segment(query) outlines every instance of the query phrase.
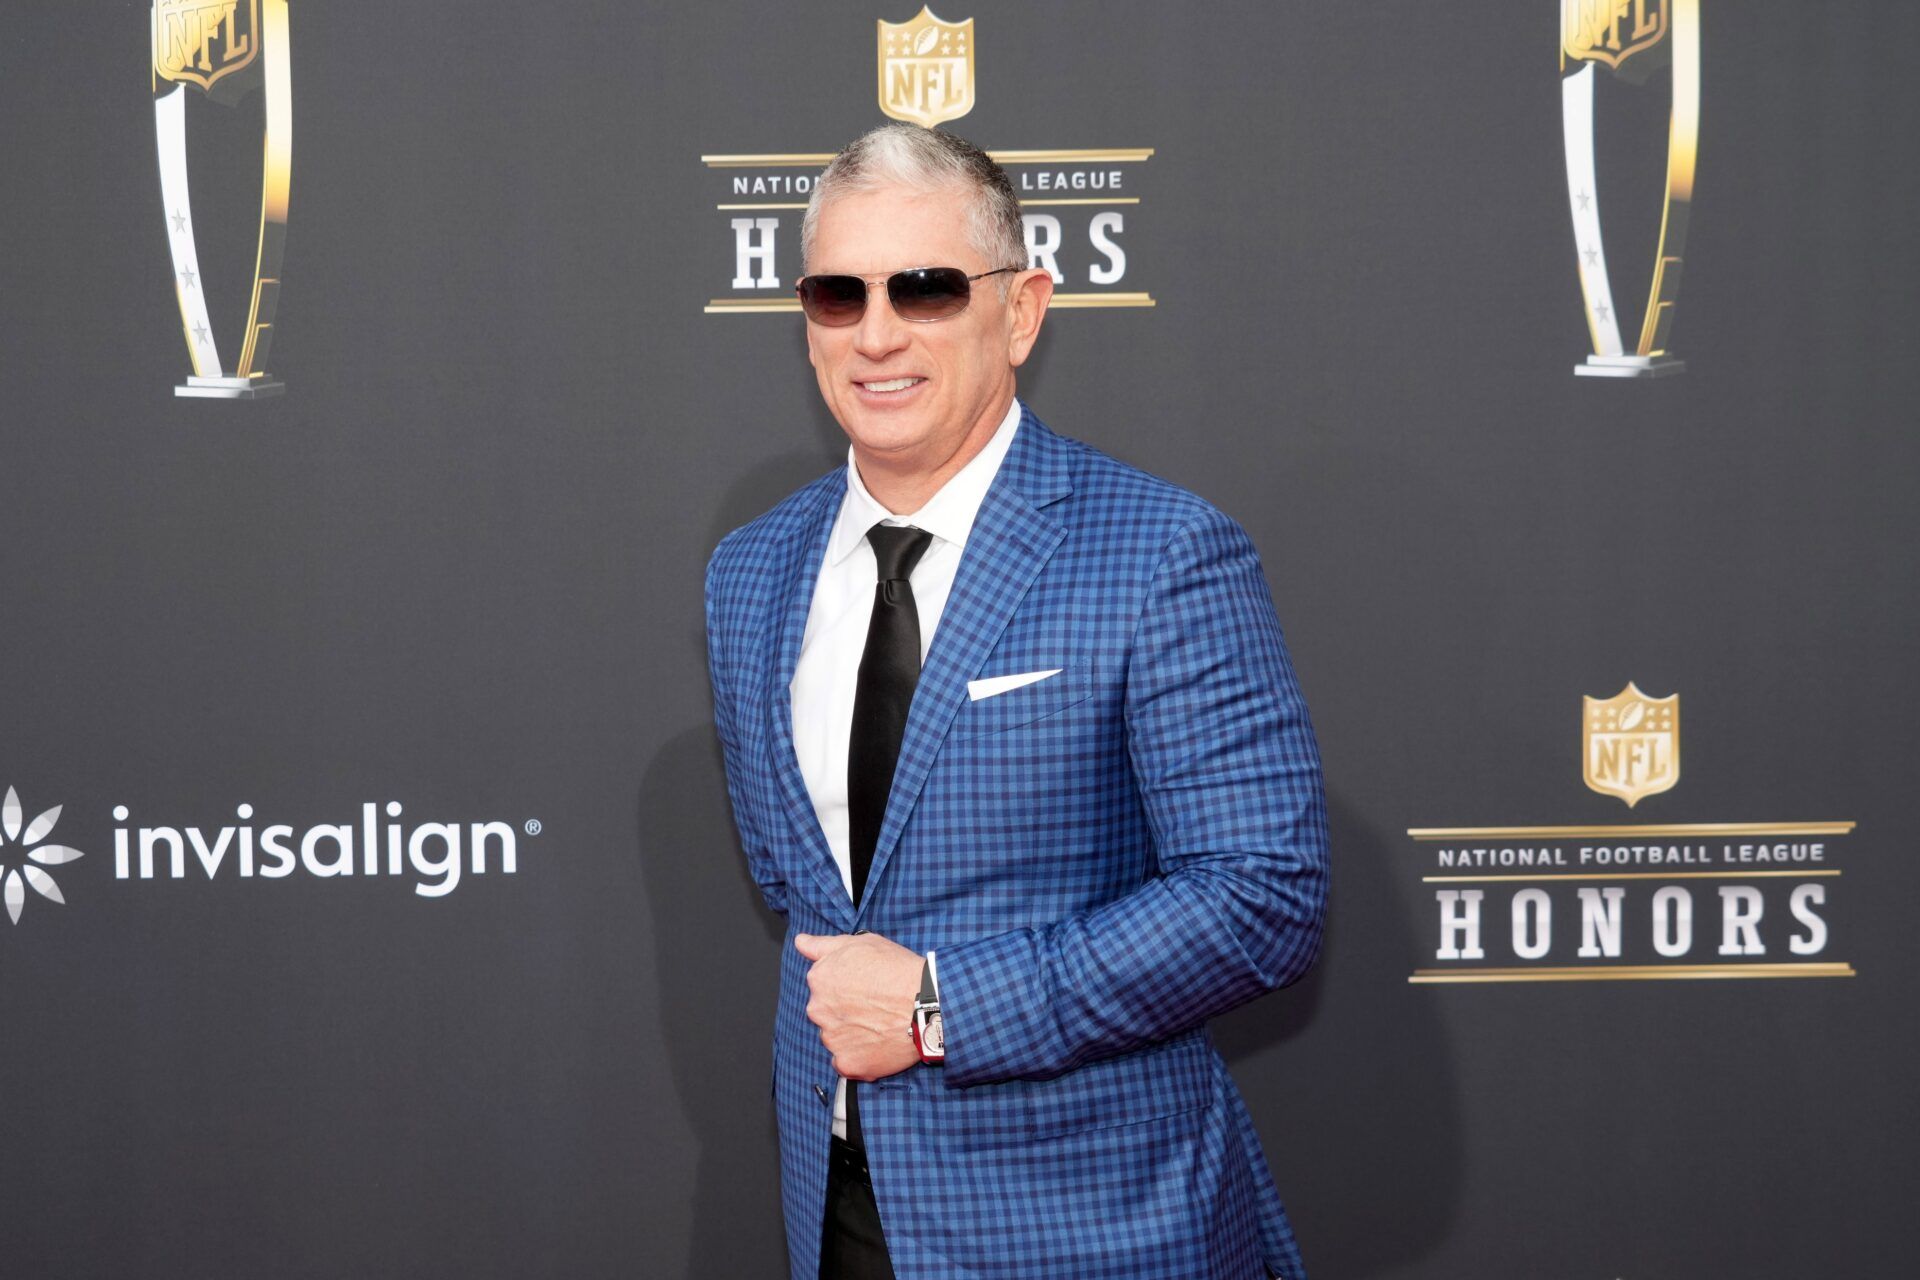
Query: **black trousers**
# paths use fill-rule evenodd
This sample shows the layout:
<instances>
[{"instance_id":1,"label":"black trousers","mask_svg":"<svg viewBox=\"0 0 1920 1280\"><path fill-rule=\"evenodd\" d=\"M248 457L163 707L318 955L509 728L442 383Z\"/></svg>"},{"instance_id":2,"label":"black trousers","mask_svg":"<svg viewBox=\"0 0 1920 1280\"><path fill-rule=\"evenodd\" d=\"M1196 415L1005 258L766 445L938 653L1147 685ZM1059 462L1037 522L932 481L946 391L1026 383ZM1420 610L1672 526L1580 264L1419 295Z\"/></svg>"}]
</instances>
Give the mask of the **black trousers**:
<instances>
[{"instance_id":1,"label":"black trousers","mask_svg":"<svg viewBox=\"0 0 1920 1280\"><path fill-rule=\"evenodd\" d=\"M837 1137L831 1140L826 1201L821 1245L820 1280L893 1280L894 1276L864 1154Z\"/></svg>"}]
</instances>

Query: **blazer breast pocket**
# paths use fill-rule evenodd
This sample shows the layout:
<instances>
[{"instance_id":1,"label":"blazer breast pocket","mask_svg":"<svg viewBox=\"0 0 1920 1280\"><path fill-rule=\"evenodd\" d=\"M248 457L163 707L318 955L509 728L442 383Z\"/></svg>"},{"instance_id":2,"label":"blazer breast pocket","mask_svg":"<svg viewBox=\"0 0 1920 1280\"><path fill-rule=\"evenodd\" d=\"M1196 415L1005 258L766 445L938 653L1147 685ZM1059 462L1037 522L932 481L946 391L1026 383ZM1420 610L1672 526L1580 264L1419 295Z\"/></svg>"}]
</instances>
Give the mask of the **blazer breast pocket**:
<instances>
[{"instance_id":1,"label":"blazer breast pocket","mask_svg":"<svg viewBox=\"0 0 1920 1280\"><path fill-rule=\"evenodd\" d=\"M1000 733L1038 721L1088 699L1094 690L1092 657L1061 659L1058 673L975 700L962 702L950 732L953 737L973 737ZM1014 672L988 671L976 678L983 679ZM1016 664L1017 672L1031 669L1024 663ZM1045 670L1046 665L1036 664L1036 669Z\"/></svg>"}]
</instances>

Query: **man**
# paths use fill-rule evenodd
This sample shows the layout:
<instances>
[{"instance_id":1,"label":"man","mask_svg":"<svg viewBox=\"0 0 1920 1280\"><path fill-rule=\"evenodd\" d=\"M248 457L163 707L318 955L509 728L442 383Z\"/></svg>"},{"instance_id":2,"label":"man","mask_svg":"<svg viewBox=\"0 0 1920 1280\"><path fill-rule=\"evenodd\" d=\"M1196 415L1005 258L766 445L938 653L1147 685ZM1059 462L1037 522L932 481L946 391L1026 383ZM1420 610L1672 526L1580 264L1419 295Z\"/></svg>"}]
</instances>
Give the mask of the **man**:
<instances>
[{"instance_id":1,"label":"man","mask_svg":"<svg viewBox=\"0 0 1920 1280\"><path fill-rule=\"evenodd\" d=\"M1018 203L1004 172L970 143L908 124L875 129L840 152L815 186L802 228L807 346L823 398L850 439L849 461L722 540L707 571L707 624L715 711L736 822L755 882L788 926L775 1034L774 1089L792 1277L1244 1279L1305 1274L1248 1113L1205 1029L1206 1019L1302 976L1317 952L1326 890L1326 826L1317 752L1255 550L1240 526L1195 496L1052 432L1015 398L1015 371L1033 349L1053 288L1048 272L1027 269Z\"/></svg>"}]
</instances>

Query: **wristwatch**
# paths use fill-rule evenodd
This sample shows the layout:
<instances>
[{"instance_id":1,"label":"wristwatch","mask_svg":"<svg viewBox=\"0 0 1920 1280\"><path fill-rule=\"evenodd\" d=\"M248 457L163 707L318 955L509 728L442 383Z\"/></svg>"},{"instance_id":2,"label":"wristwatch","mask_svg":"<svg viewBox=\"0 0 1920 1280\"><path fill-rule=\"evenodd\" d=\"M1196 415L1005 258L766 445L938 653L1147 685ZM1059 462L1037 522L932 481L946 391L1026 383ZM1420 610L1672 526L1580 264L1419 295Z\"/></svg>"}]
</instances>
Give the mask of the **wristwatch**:
<instances>
[{"instance_id":1,"label":"wristwatch","mask_svg":"<svg viewBox=\"0 0 1920 1280\"><path fill-rule=\"evenodd\" d=\"M944 1041L940 1007L930 964L923 964L921 987L915 1002L910 1032L924 1065L941 1065L944 1061Z\"/></svg>"}]
</instances>

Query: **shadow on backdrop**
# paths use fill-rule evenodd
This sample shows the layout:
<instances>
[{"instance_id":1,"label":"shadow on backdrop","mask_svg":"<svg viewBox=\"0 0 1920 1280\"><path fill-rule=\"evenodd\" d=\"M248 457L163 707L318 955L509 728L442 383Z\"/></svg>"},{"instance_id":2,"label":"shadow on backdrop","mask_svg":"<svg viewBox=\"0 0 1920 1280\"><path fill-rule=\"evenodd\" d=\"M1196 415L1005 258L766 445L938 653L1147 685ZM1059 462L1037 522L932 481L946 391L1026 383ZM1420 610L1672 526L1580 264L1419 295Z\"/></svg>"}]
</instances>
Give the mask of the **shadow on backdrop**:
<instances>
[{"instance_id":1,"label":"shadow on backdrop","mask_svg":"<svg viewBox=\"0 0 1920 1280\"><path fill-rule=\"evenodd\" d=\"M686 1181L692 1185L687 1275L695 1280L783 1274L786 1263L774 1114L769 1098L773 1025L784 920L766 908L749 874L732 822L719 743L709 722L667 740L644 773L638 796L641 868L651 909L665 1050L675 1094L698 1151ZM707 547L833 466L843 435L809 387L809 397L795 404L795 448L751 467L734 481L707 537ZM704 627L696 619L685 634L697 671L705 671Z\"/></svg>"},{"instance_id":2,"label":"shadow on backdrop","mask_svg":"<svg viewBox=\"0 0 1920 1280\"><path fill-rule=\"evenodd\" d=\"M1214 1037L1249 1103L1312 1275L1356 1280L1396 1273L1421 1261L1445 1240L1456 1215L1462 1177L1459 1091L1447 1036L1429 992L1406 983L1406 937L1378 923L1408 914L1391 872L1394 833L1372 829L1339 795L1329 792L1333 869L1329 919L1319 962L1302 982L1214 1021Z\"/></svg>"},{"instance_id":3,"label":"shadow on backdrop","mask_svg":"<svg viewBox=\"0 0 1920 1280\"><path fill-rule=\"evenodd\" d=\"M639 795L642 869L653 920L665 1055L681 1109L698 1152L685 1180L691 1184L688 1277L728 1277L782 1274L785 1262L774 1117L769 1099L772 1031L783 920L765 908L749 876L732 826L718 744L709 725L678 734L665 744L644 774ZM663 1194L685 1194L669 1171L660 1171Z\"/></svg>"}]
</instances>

